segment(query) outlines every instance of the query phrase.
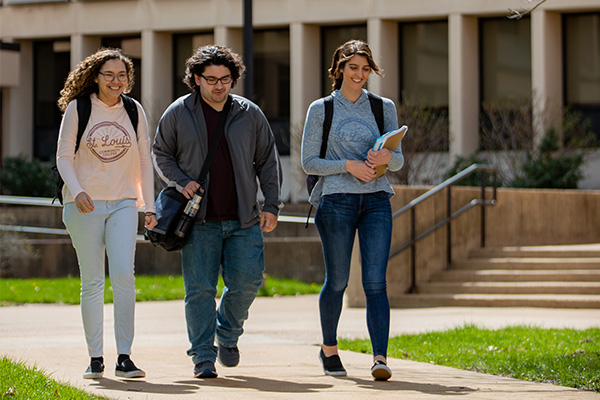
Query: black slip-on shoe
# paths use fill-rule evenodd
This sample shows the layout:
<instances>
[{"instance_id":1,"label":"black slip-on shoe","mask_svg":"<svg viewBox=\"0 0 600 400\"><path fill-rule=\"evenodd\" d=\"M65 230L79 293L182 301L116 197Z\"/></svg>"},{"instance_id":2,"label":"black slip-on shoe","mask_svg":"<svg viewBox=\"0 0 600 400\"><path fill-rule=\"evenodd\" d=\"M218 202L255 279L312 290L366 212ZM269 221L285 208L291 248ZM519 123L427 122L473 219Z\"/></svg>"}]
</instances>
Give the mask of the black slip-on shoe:
<instances>
[{"instance_id":1,"label":"black slip-on shoe","mask_svg":"<svg viewBox=\"0 0 600 400\"><path fill-rule=\"evenodd\" d=\"M322 364L324 373L331 376L346 376L347 373L342 364L339 355L333 355L329 357L326 357L322 349L321 349L319 353L319 358Z\"/></svg>"},{"instance_id":2,"label":"black slip-on shoe","mask_svg":"<svg viewBox=\"0 0 600 400\"><path fill-rule=\"evenodd\" d=\"M116 377L131 378L142 378L146 376L145 372L141 369L137 368L131 359L126 359L119 363L116 364L115 373Z\"/></svg>"},{"instance_id":3,"label":"black slip-on shoe","mask_svg":"<svg viewBox=\"0 0 600 400\"><path fill-rule=\"evenodd\" d=\"M98 379L103 377L104 367L103 363L100 361L96 360L92 360L90 364L86 370L83 374L83 378L86 379Z\"/></svg>"}]
</instances>

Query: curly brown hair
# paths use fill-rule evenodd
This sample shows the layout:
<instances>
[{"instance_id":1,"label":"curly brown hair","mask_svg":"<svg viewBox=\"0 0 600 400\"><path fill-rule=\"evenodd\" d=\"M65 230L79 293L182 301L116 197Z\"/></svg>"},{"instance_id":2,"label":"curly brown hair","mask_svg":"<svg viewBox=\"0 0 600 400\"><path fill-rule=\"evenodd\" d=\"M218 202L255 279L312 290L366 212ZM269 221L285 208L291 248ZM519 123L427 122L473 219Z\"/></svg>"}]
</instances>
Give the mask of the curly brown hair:
<instances>
[{"instance_id":1,"label":"curly brown hair","mask_svg":"<svg viewBox=\"0 0 600 400\"><path fill-rule=\"evenodd\" d=\"M61 96L57 103L60 110L64 113L69 103L79 96L95 93L99 91L98 85L95 81L104 63L113 59L119 59L124 63L128 76L128 83L123 93L129 93L133 87L134 81L134 68L132 60L123 54L121 49L113 48L100 48L97 52L87 57L76 66L74 70L70 72L60 93Z\"/></svg>"},{"instance_id":2,"label":"curly brown hair","mask_svg":"<svg viewBox=\"0 0 600 400\"><path fill-rule=\"evenodd\" d=\"M365 56L372 72L376 73L377 75L382 76L382 71L375 62L371 51L367 43L361 40L351 40L339 46L334 53L331 66L328 71L329 75L333 82L332 85L332 91L341 88L343 77L343 70L347 62L355 55Z\"/></svg>"},{"instance_id":3,"label":"curly brown hair","mask_svg":"<svg viewBox=\"0 0 600 400\"><path fill-rule=\"evenodd\" d=\"M186 60L186 68L185 75L183 82L193 91L198 89L194 76L203 74L206 67L211 65L227 67L230 71L232 79L231 87L234 87L239 78L243 76L245 69L241 56L234 52L229 48L217 45L209 45L198 48L191 57Z\"/></svg>"}]
</instances>

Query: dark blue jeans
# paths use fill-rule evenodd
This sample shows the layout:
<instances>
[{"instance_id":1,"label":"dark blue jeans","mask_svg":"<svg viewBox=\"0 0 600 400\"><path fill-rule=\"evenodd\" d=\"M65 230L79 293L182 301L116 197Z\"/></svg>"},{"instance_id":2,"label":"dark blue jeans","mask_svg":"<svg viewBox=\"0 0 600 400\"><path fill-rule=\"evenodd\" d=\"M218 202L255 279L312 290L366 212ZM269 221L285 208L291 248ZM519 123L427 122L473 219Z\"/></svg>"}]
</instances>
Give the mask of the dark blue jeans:
<instances>
[{"instance_id":1,"label":"dark blue jeans","mask_svg":"<svg viewBox=\"0 0 600 400\"><path fill-rule=\"evenodd\" d=\"M390 310L386 287L386 274L391 241L392 223L391 209L388 193L378 192L363 194L333 194L324 196L316 212L315 221L322 242L326 272L325 282L320 294L319 304L323 344L327 346L337 345L337 329L342 307L344 292L347 286L350 272L352 250L356 232L358 231L362 266L361 275L366 298L367 325L373 349L373 356L381 355L386 357L389 336Z\"/></svg>"}]
</instances>

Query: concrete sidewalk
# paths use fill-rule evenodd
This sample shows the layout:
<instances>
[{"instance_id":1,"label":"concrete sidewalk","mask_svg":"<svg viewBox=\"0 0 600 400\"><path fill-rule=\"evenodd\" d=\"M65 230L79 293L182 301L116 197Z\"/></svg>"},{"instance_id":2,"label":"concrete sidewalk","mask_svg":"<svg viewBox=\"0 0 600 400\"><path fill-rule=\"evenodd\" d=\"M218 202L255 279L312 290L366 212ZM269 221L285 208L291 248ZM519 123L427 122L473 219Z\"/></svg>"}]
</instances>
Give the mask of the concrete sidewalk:
<instances>
[{"instance_id":1,"label":"concrete sidewalk","mask_svg":"<svg viewBox=\"0 0 600 400\"><path fill-rule=\"evenodd\" d=\"M191 359L185 354L188 344L182 301L137 303L136 334L132 358L148 374L144 380L119 379L114 376L115 349L113 335L112 305L105 306L105 378L97 380L81 379L88 362L79 306L35 305L0 307L0 354L35 365L49 373L56 379L67 382L91 392L117 399L211 399L220 398L243 399L310 399L369 399L384 396L406 399L440 399L455 395L465 399L518 399L537 400L600 399L600 394L545 384L535 383L426 364L394 359L388 360L394 376L387 382L374 382L370 376L371 356L342 351L341 356L349 375L343 379L324 376L317 356L320 333L316 296L258 298L253 305L240 342L241 362L237 368L225 368L217 364L219 378L205 380L193 379ZM566 327L583 328L600 326L600 310L515 308L424 308L392 310L392 334L441 330L469 323L494 328L517 324L535 324L544 327ZM364 309L344 308L339 330L343 337L367 337Z\"/></svg>"}]
</instances>

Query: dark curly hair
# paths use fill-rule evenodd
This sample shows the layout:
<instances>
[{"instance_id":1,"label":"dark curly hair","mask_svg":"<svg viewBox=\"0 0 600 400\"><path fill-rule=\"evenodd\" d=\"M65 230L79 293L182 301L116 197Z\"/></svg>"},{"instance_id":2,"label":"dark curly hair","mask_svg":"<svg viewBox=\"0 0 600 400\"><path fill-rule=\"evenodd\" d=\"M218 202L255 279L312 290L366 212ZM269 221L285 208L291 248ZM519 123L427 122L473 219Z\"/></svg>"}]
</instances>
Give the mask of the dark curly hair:
<instances>
[{"instance_id":1,"label":"dark curly hair","mask_svg":"<svg viewBox=\"0 0 600 400\"><path fill-rule=\"evenodd\" d=\"M230 71L232 79L231 88L235 87L236 82L243 76L245 69L241 56L235 53L229 48L217 45L209 45L198 48L191 57L186 60L186 69L183 81L192 91L198 90L198 86L193 75L200 75L204 73L206 67L211 65L227 67Z\"/></svg>"},{"instance_id":2,"label":"dark curly hair","mask_svg":"<svg viewBox=\"0 0 600 400\"><path fill-rule=\"evenodd\" d=\"M360 55L366 58L372 72L376 73L377 75L382 76L382 71L375 62L371 51L367 43L361 40L350 40L337 48L332 58L332 64L328 71L329 75L333 82L332 85L332 91L341 88L343 77L343 70L347 61L351 59L354 55Z\"/></svg>"},{"instance_id":3,"label":"dark curly hair","mask_svg":"<svg viewBox=\"0 0 600 400\"><path fill-rule=\"evenodd\" d=\"M60 110L64 113L69 103L76 98L84 95L88 95L99 92L98 84L95 81L104 63L113 59L118 59L124 62L128 76L128 83L123 93L129 93L133 87L134 81L134 68L133 63L130 58L124 55L120 49L112 48L100 48L97 52L87 57L76 66L74 70L70 72L66 80L64 87L60 92L61 96L57 103Z\"/></svg>"}]
</instances>

